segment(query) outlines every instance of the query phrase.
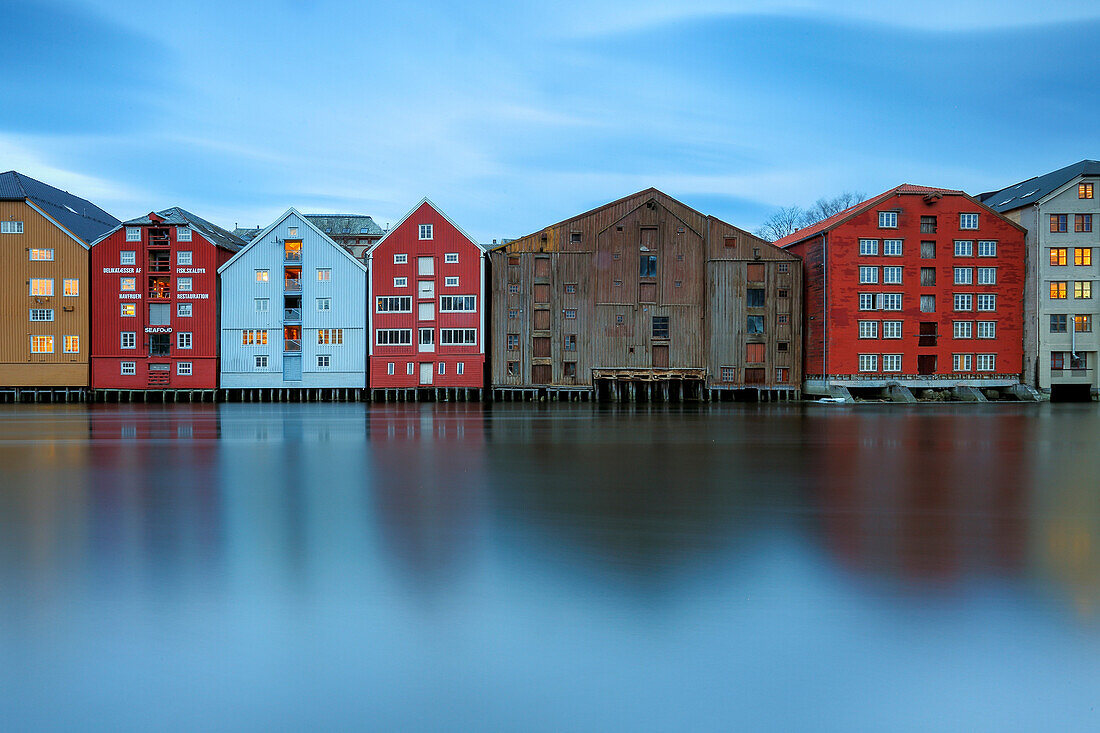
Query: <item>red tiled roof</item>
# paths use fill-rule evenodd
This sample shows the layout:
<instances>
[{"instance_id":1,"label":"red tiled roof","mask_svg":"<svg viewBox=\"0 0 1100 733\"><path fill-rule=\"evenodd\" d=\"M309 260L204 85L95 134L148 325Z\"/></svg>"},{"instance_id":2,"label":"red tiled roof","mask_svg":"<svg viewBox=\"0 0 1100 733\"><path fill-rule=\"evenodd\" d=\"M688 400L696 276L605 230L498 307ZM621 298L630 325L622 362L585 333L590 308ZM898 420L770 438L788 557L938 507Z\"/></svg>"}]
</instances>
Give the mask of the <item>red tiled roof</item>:
<instances>
[{"instance_id":1,"label":"red tiled roof","mask_svg":"<svg viewBox=\"0 0 1100 733\"><path fill-rule=\"evenodd\" d=\"M881 201L891 196L899 194L907 194L924 195L932 193L959 195L966 195L963 191L906 184L903 184L866 200L808 227L801 229L774 242L775 246L782 248L801 242L833 228L847 219L872 207Z\"/></svg>"}]
</instances>

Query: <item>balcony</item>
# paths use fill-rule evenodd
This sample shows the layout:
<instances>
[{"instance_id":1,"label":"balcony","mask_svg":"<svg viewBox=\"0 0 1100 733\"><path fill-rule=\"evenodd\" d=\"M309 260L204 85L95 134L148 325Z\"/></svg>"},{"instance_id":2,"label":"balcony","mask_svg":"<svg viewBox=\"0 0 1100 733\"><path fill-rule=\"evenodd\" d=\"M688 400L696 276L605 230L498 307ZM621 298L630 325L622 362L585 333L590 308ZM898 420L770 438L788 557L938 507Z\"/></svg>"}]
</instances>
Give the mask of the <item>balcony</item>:
<instances>
[{"instance_id":1,"label":"balcony","mask_svg":"<svg viewBox=\"0 0 1100 733\"><path fill-rule=\"evenodd\" d=\"M171 269L170 261L166 259L164 260L159 260L151 259L147 266L147 271L150 273L163 273L165 274L170 273Z\"/></svg>"},{"instance_id":2,"label":"balcony","mask_svg":"<svg viewBox=\"0 0 1100 733\"><path fill-rule=\"evenodd\" d=\"M302 259L301 249L284 249L284 263L300 263Z\"/></svg>"},{"instance_id":3,"label":"balcony","mask_svg":"<svg viewBox=\"0 0 1100 733\"><path fill-rule=\"evenodd\" d=\"M284 308L284 321L289 322L300 322L302 319L302 313L301 308Z\"/></svg>"},{"instance_id":4,"label":"balcony","mask_svg":"<svg viewBox=\"0 0 1100 733\"><path fill-rule=\"evenodd\" d=\"M938 341L938 335L933 334L931 335L925 334L923 335L919 335L918 340L918 346L925 347L933 347L937 345Z\"/></svg>"},{"instance_id":5,"label":"balcony","mask_svg":"<svg viewBox=\"0 0 1100 733\"><path fill-rule=\"evenodd\" d=\"M301 279L285 279L284 284L284 291L288 293L300 293L302 288Z\"/></svg>"},{"instance_id":6,"label":"balcony","mask_svg":"<svg viewBox=\"0 0 1100 733\"><path fill-rule=\"evenodd\" d=\"M300 353L302 349L301 346L301 339L291 339L284 339L284 353Z\"/></svg>"},{"instance_id":7,"label":"balcony","mask_svg":"<svg viewBox=\"0 0 1100 733\"><path fill-rule=\"evenodd\" d=\"M151 300L166 300L171 298L172 292L169 278L163 277L153 277L149 279L148 288L148 298Z\"/></svg>"},{"instance_id":8,"label":"balcony","mask_svg":"<svg viewBox=\"0 0 1100 733\"><path fill-rule=\"evenodd\" d=\"M167 229L149 229L148 247L161 249L170 247L170 236Z\"/></svg>"}]
</instances>

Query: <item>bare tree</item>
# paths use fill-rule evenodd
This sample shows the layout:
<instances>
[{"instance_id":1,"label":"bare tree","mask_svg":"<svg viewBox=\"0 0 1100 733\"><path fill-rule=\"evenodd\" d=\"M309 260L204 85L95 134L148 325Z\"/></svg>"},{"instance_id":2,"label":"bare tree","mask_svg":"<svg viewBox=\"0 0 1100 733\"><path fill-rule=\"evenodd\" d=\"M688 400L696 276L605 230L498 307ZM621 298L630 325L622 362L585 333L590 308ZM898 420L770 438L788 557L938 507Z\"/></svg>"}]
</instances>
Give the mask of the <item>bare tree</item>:
<instances>
[{"instance_id":1,"label":"bare tree","mask_svg":"<svg viewBox=\"0 0 1100 733\"><path fill-rule=\"evenodd\" d=\"M819 198L805 213L806 225L815 224L865 200L866 196L861 192L854 192L846 191L829 199Z\"/></svg>"},{"instance_id":2,"label":"bare tree","mask_svg":"<svg viewBox=\"0 0 1100 733\"><path fill-rule=\"evenodd\" d=\"M820 198L810 207L806 209L796 205L780 208L767 218L755 234L765 240L775 241L800 229L813 225L865 200L866 196L861 192L852 192L846 191L831 198Z\"/></svg>"}]
</instances>

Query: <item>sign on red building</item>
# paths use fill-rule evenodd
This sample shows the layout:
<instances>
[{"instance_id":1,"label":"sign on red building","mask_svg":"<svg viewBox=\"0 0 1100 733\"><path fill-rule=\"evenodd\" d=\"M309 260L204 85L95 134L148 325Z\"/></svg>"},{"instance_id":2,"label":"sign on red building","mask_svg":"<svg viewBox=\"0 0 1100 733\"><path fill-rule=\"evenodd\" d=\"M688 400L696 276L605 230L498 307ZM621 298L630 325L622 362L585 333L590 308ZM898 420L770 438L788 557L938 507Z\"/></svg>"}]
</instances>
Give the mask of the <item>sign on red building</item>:
<instances>
[{"instance_id":1,"label":"sign on red building","mask_svg":"<svg viewBox=\"0 0 1100 733\"><path fill-rule=\"evenodd\" d=\"M371 389L432 387L480 389L484 386L485 250L427 199L424 199L366 252L370 276L369 333L369 385Z\"/></svg>"}]
</instances>

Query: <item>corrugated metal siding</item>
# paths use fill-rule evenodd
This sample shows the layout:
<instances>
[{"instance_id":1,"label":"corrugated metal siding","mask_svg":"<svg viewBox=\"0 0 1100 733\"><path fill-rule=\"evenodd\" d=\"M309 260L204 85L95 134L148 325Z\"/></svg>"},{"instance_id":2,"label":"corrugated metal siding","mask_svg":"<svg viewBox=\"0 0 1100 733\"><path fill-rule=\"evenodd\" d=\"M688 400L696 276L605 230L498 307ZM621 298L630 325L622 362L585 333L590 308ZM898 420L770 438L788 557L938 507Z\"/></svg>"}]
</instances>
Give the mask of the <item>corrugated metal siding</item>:
<instances>
[{"instance_id":1,"label":"corrugated metal siding","mask_svg":"<svg viewBox=\"0 0 1100 733\"><path fill-rule=\"evenodd\" d=\"M306 224L302 218L291 211L263 239L257 240L221 273L222 301L221 367L223 386L248 387L366 387L366 273L341 247ZM302 381L282 381L284 286L284 243L290 227L297 227L302 246L301 273ZM246 329L267 329L269 338L266 347L242 345L242 331ZM343 329L343 344L317 344L318 329ZM259 354L269 356L267 369L256 371L253 357ZM316 358L319 353L331 356L329 369L318 368ZM255 272L262 269L270 271L268 283L256 283ZM256 312L256 298L268 298L268 313ZM331 298L331 310L318 311L317 298ZM331 278L327 282L318 280L317 269L331 269Z\"/></svg>"},{"instance_id":2,"label":"corrugated metal siding","mask_svg":"<svg viewBox=\"0 0 1100 733\"><path fill-rule=\"evenodd\" d=\"M88 281L89 251L23 201L0 201L0 220L25 222L23 234L0 234L0 329L0 386L88 386L90 285ZM40 298L30 297L29 281L32 277L53 279L54 296ZM54 354L30 354L30 335L53 335ZM29 315L30 308L54 309L54 322L30 322ZM54 261L30 261L30 248L53 248ZM63 282L65 278L77 278L80 288L78 297L64 297ZM80 342L80 353L64 354L64 335L77 335Z\"/></svg>"}]
</instances>

